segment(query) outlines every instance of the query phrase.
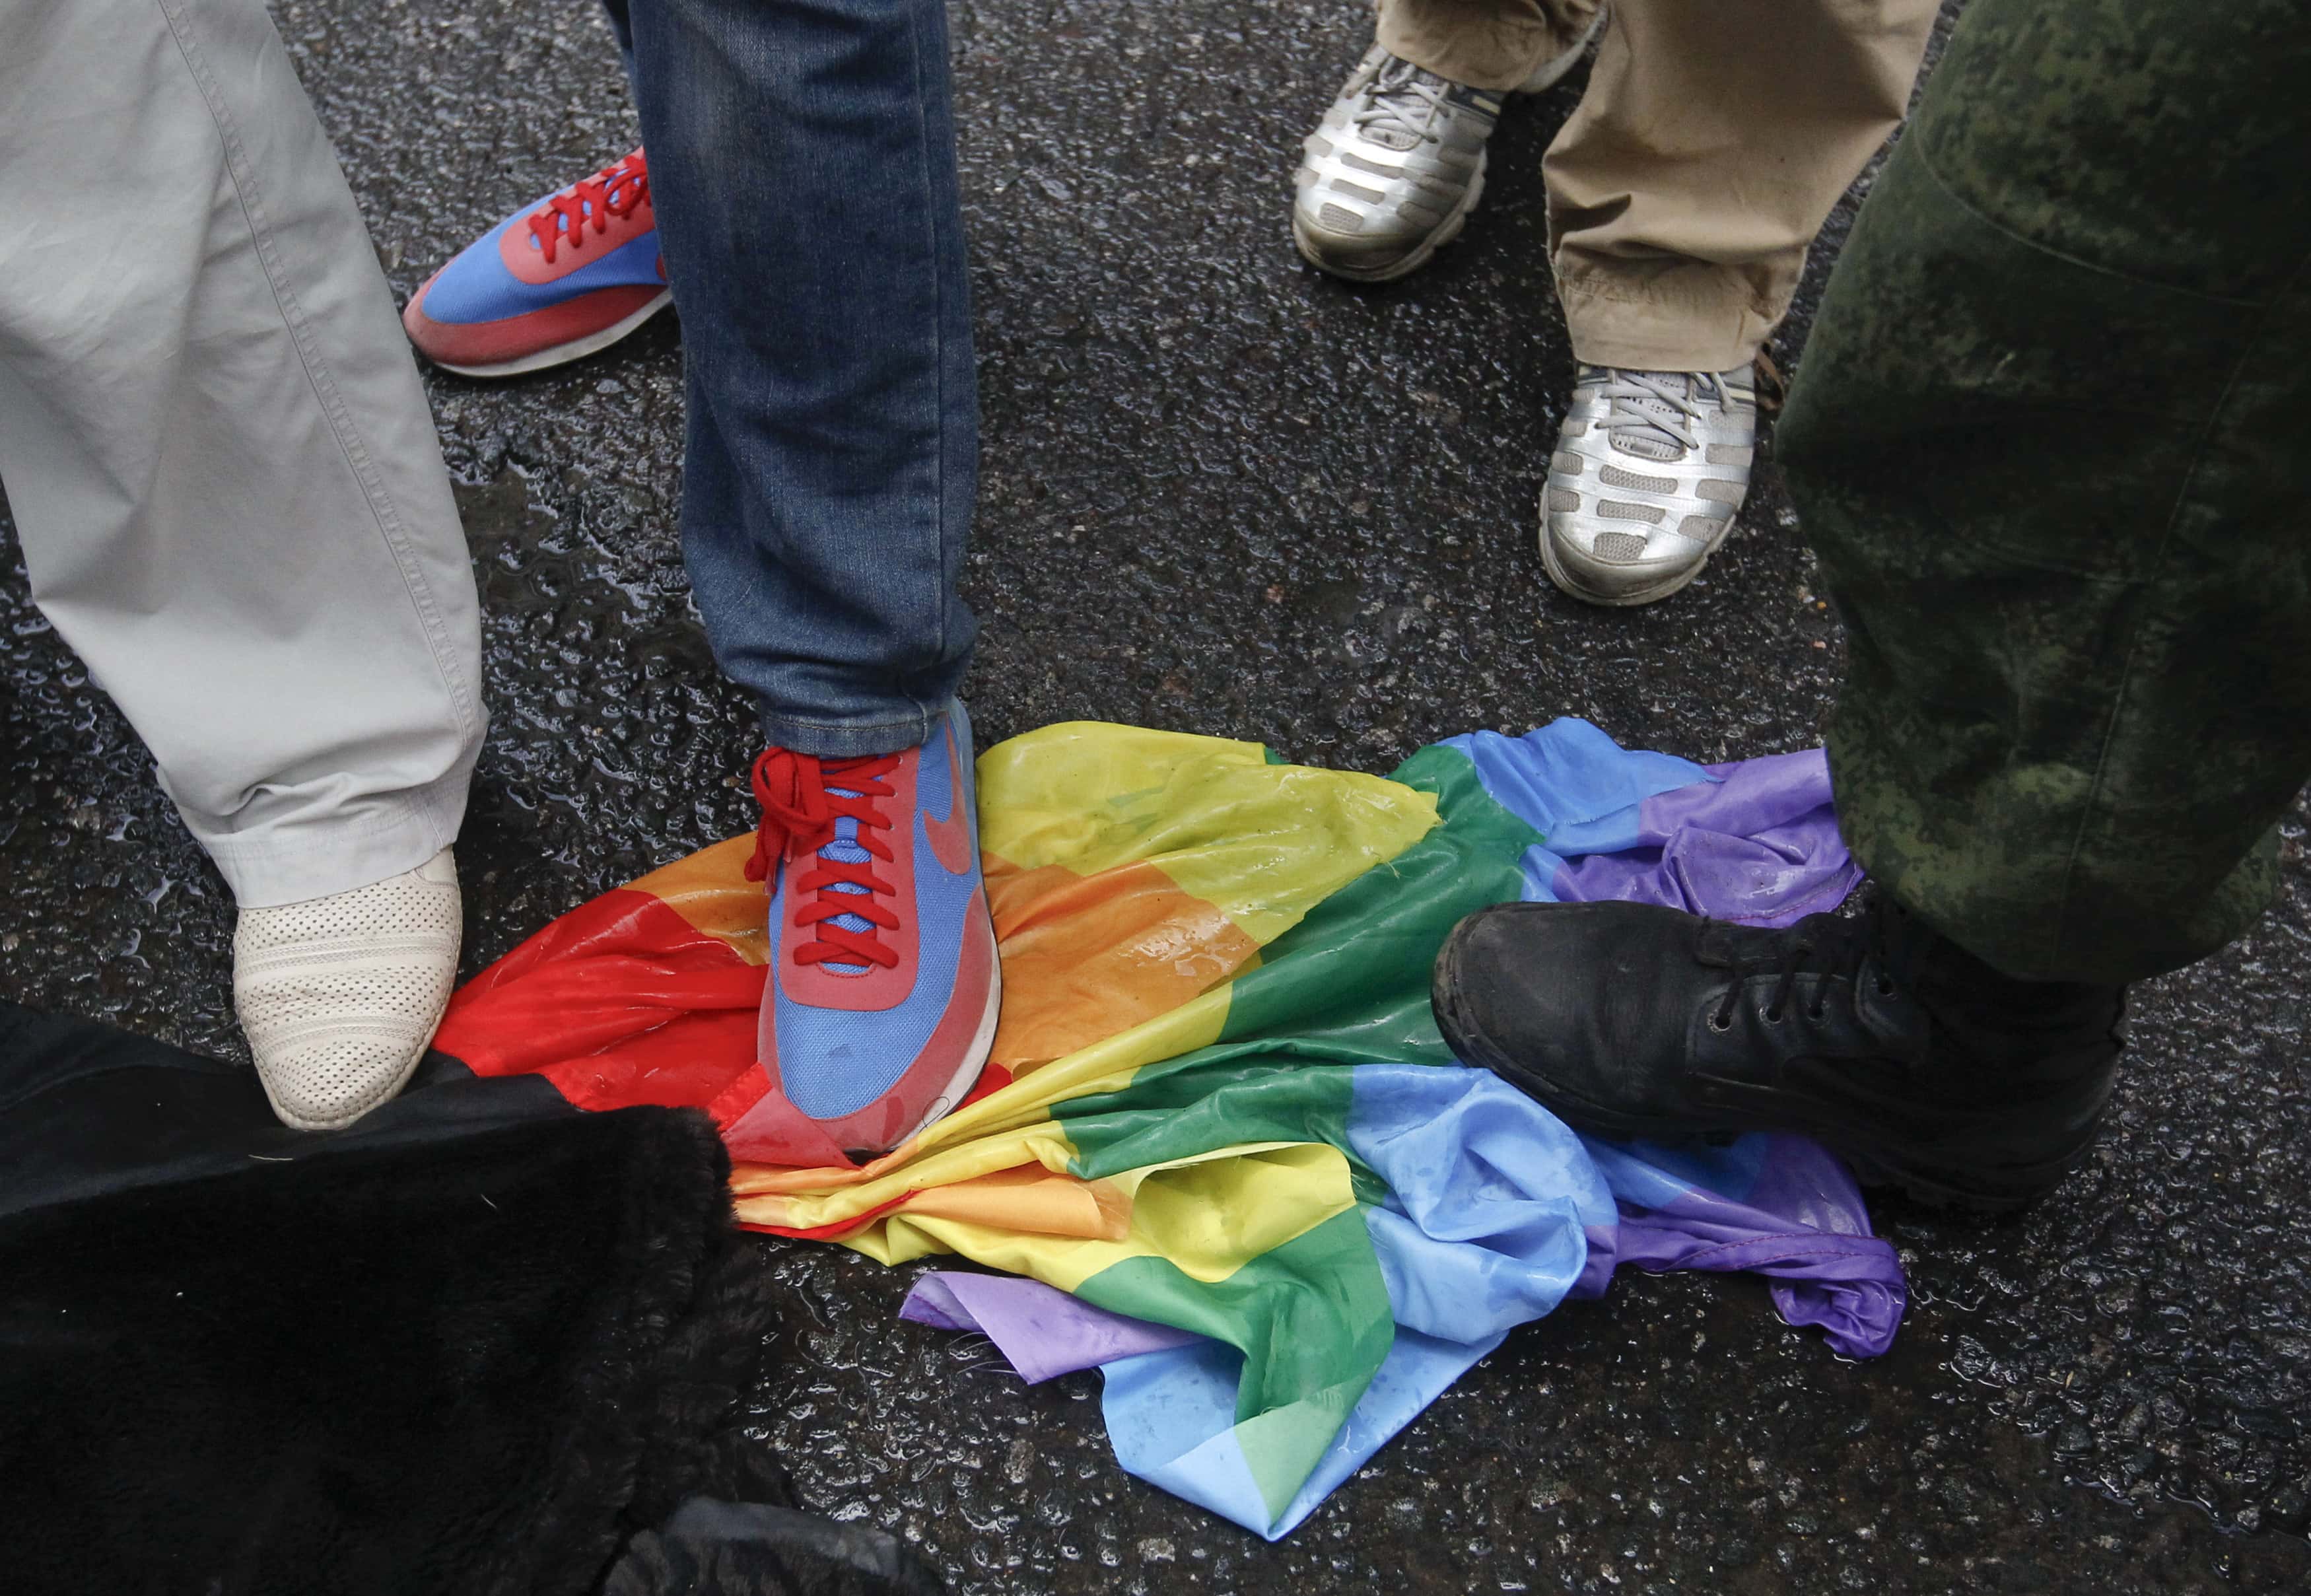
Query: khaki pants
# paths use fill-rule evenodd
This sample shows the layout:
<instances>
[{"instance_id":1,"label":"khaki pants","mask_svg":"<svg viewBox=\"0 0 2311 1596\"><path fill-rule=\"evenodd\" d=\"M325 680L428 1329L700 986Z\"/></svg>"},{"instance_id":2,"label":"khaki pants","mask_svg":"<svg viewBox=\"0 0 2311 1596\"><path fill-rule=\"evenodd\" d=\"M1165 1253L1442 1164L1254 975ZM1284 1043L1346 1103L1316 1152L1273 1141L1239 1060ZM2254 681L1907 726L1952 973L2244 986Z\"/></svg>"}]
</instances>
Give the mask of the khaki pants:
<instances>
[{"instance_id":1,"label":"khaki pants","mask_svg":"<svg viewBox=\"0 0 2311 1596\"><path fill-rule=\"evenodd\" d=\"M1902 118L1938 7L1937 0L1616 0L1582 100L1544 159L1555 275L1575 356L1584 363L1656 370L1730 370L1747 365L1787 309L1811 240L1835 203ZM1577 39L1598 10L1598 0L1380 0L1378 40L1391 51L1452 81L1506 91Z\"/></svg>"}]
</instances>

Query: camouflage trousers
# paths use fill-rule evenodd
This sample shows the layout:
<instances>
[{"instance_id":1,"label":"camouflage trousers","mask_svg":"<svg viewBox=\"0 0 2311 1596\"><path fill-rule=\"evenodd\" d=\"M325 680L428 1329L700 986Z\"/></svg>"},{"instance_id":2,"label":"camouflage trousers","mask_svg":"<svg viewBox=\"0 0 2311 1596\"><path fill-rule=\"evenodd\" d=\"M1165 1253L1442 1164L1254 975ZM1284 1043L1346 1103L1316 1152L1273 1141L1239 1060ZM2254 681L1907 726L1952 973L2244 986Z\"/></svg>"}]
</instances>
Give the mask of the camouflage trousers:
<instances>
[{"instance_id":1,"label":"camouflage trousers","mask_svg":"<svg viewBox=\"0 0 2311 1596\"><path fill-rule=\"evenodd\" d=\"M2295 0L1975 0L1844 249L1778 433L1778 456L1848 632L1850 659L1828 742L1841 819L1856 854L1893 897L1994 966L2019 977L2115 981L2144 977L2200 958L2250 927L2274 892L2278 824L2311 772L2311 19Z\"/></svg>"}]
</instances>

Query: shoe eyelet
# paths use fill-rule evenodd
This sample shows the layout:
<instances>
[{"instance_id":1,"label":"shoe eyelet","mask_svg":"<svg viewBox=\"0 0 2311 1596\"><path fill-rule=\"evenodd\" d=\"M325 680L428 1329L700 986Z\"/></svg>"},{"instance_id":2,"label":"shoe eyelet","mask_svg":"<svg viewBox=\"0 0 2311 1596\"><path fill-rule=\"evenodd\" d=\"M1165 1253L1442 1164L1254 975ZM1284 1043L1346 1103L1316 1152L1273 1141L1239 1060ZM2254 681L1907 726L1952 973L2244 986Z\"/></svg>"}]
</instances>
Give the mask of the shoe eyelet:
<instances>
[{"instance_id":1,"label":"shoe eyelet","mask_svg":"<svg viewBox=\"0 0 2311 1596\"><path fill-rule=\"evenodd\" d=\"M1761 1010L1761 1017L1766 1024L1777 1025L1783 1022L1783 1011L1777 1007Z\"/></svg>"},{"instance_id":2,"label":"shoe eyelet","mask_svg":"<svg viewBox=\"0 0 2311 1596\"><path fill-rule=\"evenodd\" d=\"M1726 1033L1733 1027L1731 1016L1714 1012L1708 1017L1707 1024L1712 1031L1720 1033Z\"/></svg>"}]
</instances>

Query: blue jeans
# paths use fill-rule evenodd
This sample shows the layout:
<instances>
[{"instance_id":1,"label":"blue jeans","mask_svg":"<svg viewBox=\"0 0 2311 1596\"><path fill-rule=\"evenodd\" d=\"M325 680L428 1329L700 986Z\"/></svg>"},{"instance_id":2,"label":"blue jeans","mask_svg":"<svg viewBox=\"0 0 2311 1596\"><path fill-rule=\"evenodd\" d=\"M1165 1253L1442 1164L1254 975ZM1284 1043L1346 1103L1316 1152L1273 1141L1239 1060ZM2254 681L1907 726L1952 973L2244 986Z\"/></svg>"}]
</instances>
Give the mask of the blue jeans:
<instances>
[{"instance_id":1,"label":"blue jeans","mask_svg":"<svg viewBox=\"0 0 2311 1596\"><path fill-rule=\"evenodd\" d=\"M967 667L977 626L955 591L975 498L978 403L955 152L944 0L606 0L636 92L666 270L684 327L688 414L682 525L686 564L719 667L757 698L770 743L821 756L883 754L919 746L934 731Z\"/></svg>"}]
</instances>

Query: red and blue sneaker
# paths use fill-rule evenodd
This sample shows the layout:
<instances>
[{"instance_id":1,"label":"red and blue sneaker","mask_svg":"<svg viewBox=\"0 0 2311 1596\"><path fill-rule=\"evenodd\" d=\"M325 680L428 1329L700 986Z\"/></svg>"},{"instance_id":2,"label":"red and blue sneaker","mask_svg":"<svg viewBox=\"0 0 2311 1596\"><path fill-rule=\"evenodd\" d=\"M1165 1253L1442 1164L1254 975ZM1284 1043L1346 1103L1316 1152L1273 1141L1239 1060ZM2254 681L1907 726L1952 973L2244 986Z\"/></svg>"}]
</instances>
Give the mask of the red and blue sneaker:
<instances>
[{"instance_id":1,"label":"red and blue sneaker","mask_svg":"<svg viewBox=\"0 0 2311 1596\"><path fill-rule=\"evenodd\" d=\"M769 970L759 1017L757 1066L715 1106L734 1156L789 1166L838 1166L888 1151L959 1104L979 1077L991 1047L1000 1005L1000 971L978 850L974 760L968 717L958 703L924 746L865 758L820 758L772 747L756 761L751 781L764 814L748 876L775 881L769 905Z\"/></svg>"},{"instance_id":2,"label":"red and blue sneaker","mask_svg":"<svg viewBox=\"0 0 2311 1596\"><path fill-rule=\"evenodd\" d=\"M412 298L404 313L405 329L418 349L437 365L475 378L510 376L574 361L625 337L670 301L659 253L644 152L639 149L607 168L507 219L438 270Z\"/></svg>"}]
</instances>

